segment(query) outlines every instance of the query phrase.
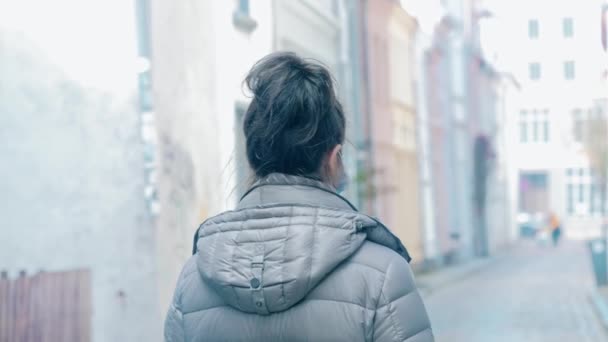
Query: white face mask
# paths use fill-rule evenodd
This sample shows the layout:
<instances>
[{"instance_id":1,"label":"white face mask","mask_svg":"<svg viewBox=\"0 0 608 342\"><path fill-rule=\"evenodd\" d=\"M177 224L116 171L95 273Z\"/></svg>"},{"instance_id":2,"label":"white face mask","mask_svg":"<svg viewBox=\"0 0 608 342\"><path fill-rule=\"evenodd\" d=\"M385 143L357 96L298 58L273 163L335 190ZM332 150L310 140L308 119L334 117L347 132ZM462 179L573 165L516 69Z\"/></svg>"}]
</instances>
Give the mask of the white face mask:
<instances>
[{"instance_id":1,"label":"white face mask","mask_svg":"<svg viewBox=\"0 0 608 342\"><path fill-rule=\"evenodd\" d=\"M341 175L337 185L336 186L336 192L340 194L345 190L348 184L348 179L347 175L345 171L343 171Z\"/></svg>"},{"instance_id":2,"label":"white face mask","mask_svg":"<svg viewBox=\"0 0 608 342\"><path fill-rule=\"evenodd\" d=\"M341 169L339 178L337 184L335 185L336 191L336 192L340 194L341 193L345 190L348 184L348 178L342 157L342 151L340 150L338 155L340 160L341 165Z\"/></svg>"}]
</instances>

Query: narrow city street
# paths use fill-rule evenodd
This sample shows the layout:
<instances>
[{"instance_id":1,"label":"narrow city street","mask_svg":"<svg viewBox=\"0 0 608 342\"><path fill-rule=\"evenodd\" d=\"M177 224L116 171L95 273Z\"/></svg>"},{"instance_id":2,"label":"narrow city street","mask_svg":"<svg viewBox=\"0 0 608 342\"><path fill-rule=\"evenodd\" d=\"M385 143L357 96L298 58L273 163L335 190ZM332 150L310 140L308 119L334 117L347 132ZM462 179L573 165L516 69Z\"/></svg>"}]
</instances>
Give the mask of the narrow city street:
<instances>
[{"instance_id":1,"label":"narrow city street","mask_svg":"<svg viewBox=\"0 0 608 342\"><path fill-rule=\"evenodd\" d=\"M597 319L588 298L588 294L593 285L590 262L584 242L566 242L555 249L550 246L542 246L529 242L517 247L507 255L499 258L480 272L465 279L446 286L427 296L426 302L438 342L492 342L496 341L513 342L555 342L560 341L593 342L608 341L608 335Z\"/></svg>"}]
</instances>

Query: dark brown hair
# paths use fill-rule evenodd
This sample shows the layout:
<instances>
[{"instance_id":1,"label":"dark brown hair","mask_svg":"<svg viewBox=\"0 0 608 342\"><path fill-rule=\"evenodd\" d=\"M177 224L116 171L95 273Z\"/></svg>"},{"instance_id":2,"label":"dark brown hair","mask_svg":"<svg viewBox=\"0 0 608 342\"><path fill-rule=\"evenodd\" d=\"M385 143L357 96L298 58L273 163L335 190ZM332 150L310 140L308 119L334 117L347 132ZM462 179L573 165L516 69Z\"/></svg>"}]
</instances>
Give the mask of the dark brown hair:
<instances>
[{"instance_id":1,"label":"dark brown hair","mask_svg":"<svg viewBox=\"0 0 608 342\"><path fill-rule=\"evenodd\" d=\"M342 144L345 138L345 119L342 107L336 96L331 75L325 67L318 63L304 59L291 52L278 52L266 56L253 66L245 80L246 84L253 94L253 98L245 114L243 128L246 140L246 152L249 163L258 179L274 172L298 175L316 175L320 170L323 158L330 149L337 144Z\"/></svg>"}]
</instances>

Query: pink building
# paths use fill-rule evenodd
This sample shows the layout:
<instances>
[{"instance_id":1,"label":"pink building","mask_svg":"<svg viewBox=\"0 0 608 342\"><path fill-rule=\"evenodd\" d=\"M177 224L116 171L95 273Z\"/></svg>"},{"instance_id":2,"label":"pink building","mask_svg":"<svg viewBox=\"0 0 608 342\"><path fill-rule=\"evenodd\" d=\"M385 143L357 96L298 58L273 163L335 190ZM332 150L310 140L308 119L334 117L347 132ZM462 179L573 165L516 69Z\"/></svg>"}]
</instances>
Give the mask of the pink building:
<instances>
[{"instance_id":1,"label":"pink building","mask_svg":"<svg viewBox=\"0 0 608 342\"><path fill-rule=\"evenodd\" d=\"M414 98L414 41L418 23L400 5L398 1L383 0L366 2L365 15L367 34L364 38L368 60L367 71L369 88L368 101L368 117L366 130L370 139L371 182L373 186L372 199L372 211L382 219L404 242L415 261L423 261L423 253L418 174L419 169L416 142L416 106Z\"/></svg>"}]
</instances>

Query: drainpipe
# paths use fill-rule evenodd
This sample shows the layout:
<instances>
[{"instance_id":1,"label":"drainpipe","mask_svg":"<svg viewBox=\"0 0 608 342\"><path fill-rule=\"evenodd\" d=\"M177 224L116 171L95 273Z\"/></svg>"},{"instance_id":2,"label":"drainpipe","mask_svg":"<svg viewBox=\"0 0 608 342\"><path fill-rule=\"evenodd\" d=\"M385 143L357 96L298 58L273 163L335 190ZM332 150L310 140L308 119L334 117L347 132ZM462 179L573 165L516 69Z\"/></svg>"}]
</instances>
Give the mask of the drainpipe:
<instances>
[{"instance_id":1,"label":"drainpipe","mask_svg":"<svg viewBox=\"0 0 608 342\"><path fill-rule=\"evenodd\" d=\"M362 108L361 103L362 94L360 45L360 19L359 2L353 1L343 0L339 2L339 8L341 16L341 51L340 58L342 73L341 77L342 81L342 93L348 106L349 117L351 125L347 131L347 136L350 143L345 147L349 151L346 155L349 175L357 180L359 172L364 171L364 158L362 150L362 143L364 136L362 125ZM352 197L354 203L357 207L361 207L364 203L361 193L363 185L356 181L352 181L349 187L349 193Z\"/></svg>"},{"instance_id":2,"label":"drainpipe","mask_svg":"<svg viewBox=\"0 0 608 342\"><path fill-rule=\"evenodd\" d=\"M370 0L362 0L360 9L361 29L362 53L363 59L362 64L363 68L362 72L363 76L363 81L364 93L362 97L364 103L364 107L363 119L366 123L365 134L365 139L362 147L365 152L365 158L364 163L367 177L364 185L367 189L367 193L369 197L369 190L375 188L375 182L373 174L374 160L373 156L372 125L371 91L370 62L370 56L368 28L368 13L367 8ZM366 202L367 212L372 215L377 215L378 211L377 205L376 195L374 194L373 198L368 198Z\"/></svg>"},{"instance_id":3,"label":"drainpipe","mask_svg":"<svg viewBox=\"0 0 608 342\"><path fill-rule=\"evenodd\" d=\"M438 247L433 208L433 193L431 175L431 153L429 143L429 119L427 103L427 61L425 57L429 47L424 41L424 33L419 30L416 35L416 50L415 50L417 82L416 87L417 116L416 135L418 149L419 163L419 191L421 200L422 214L422 227L424 256L425 260L434 263L437 258L438 251Z\"/></svg>"}]
</instances>

